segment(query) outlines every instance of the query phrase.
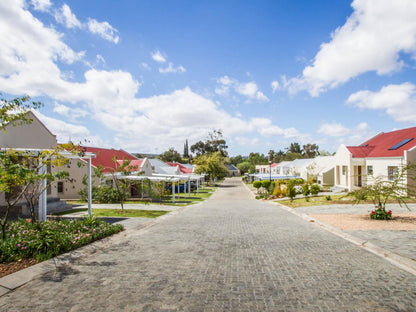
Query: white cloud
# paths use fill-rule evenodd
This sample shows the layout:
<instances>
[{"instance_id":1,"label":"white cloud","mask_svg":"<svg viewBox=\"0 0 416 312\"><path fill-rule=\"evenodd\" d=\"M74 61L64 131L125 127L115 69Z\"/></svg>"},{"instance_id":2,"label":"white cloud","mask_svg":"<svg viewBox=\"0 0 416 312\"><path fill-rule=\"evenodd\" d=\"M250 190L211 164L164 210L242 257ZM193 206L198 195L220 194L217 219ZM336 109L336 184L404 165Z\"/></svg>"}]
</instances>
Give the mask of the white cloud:
<instances>
[{"instance_id":1,"label":"white cloud","mask_svg":"<svg viewBox=\"0 0 416 312\"><path fill-rule=\"evenodd\" d=\"M52 5L53 4L49 1L51 0L31 0L31 4L32 4L35 10L43 12L48 12L50 9Z\"/></svg>"},{"instance_id":2,"label":"white cloud","mask_svg":"<svg viewBox=\"0 0 416 312\"><path fill-rule=\"evenodd\" d=\"M156 52L151 53L151 56L153 60L159 63L165 63L166 61L166 59L159 50L154 51Z\"/></svg>"},{"instance_id":3,"label":"white cloud","mask_svg":"<svg viewBox=\"0 0 416 312\"><path fill-rule=\"evenodd\" d=\"M333 88L349 80L366 72L374 71L381 75L400 70L405 65L400 53L408 53L416 58L416 1L412 0L393 1L389 0L355 0L352 4L354 11L343 26L336 29L333 34L330 42L322 44L319 51L313 61L312 65L305 67L301 76L288 81L289 92L294 93L305 89L313 96L317 96L328 89Z\"/></svg>"},{"instance_id":4,"label":"white cloud","mask_svg":"<svg viewBox=\"0 0 416 312\"><path fill-rule=\"evenodd\" d=\"M349 129L348 129L341 124L339 123L326 123L321 125L317 132L324 135L329 136L333 136L335 137L348 135L349 131Z\"/></svg>"},{"instance_id":5,"label":"white cloud","mask_svg":"<svg viewBox=\"0 0 416 312\"><path fill-rule=\"evenodd\" d=\"M58 9L55 13L55 18L57 22L62 24L66 26L68 28L81 28L82 24L72 12L70 8L67 4L63 4L63 5L59 11Z\"/></svg>"},{"instance_id":6,"label":"white cloud","mask_svg":"<svg viewBox=\"0 0 416 312\"><path fill-rule=\"evenodd\" d=\"M296 135L296 129L281 129L265 118L262 127L257 127L258 123L255 119L246 120L240 116L234 116L222 109L220 104L198 94L187 87L170 93L146 98L138 98L137 93L141 84L128 72L117 70L111 71L92 69L85 72L83 81L77 82L68 81L59 67L58 59L70 63L81 59L82 53L75 52L62 41L62 35L44 25L23 8L21 3L11 0L0 1L0 36L3 40L0 50L0 83L3 92L13 94L27 93L33 96L42 95L58 102L52 110L63 116L64 121L42 115L41 119L63 143L70 139L75 142L87 139L91 141L105 143L98 137L92 136L86 126L79 124L83 120L77 120L87 116L116 134L111 141L131 150L145 150L151 147L158 147L162 150L174 145L179 151L183 146L183 139L187 137L191 143L205 138L208 132L214 129L222 129L227 136L242 135L249 133L287 137ZM254 97L262 97L262 93L250 84L241 90ZM239 85L225 77L222 82L230 85L234 88ZM77 124L70 123L73 119ZM257 90L252 92L250 88Z\"/></svg>"},{"instance_id":7,"label":"white cloud","mask_svg":"<svg viewBox=\"0 0 416 312\"><path fill-rule=\"evenodd\" d=\"M70 64L81 59L85 53L81 52L75 52L61 40L61 35L51 28L47 28L27 11L20 6L18 1L9 0L0 1L0 36L2 40L0 47L0 83L3 92L15 94L25 93L34 96L42 94L45 89L50 89L55 88L58 93L64 83L61 77L62 74L55 62L59 60Z\"/></svg>"},{"instance_id":8,"label":"white cloud","mask_svg":"<svg viewBox=\"0 0 416 312\"><path fill-rule=\"evenodd\" d=\"M97 20L89 18L88 21L87 25L88 29L91 33L96 34L103 38L103 39L107 40L116 44L119 42L118 30L116 29L107 22L106 21L102 22L98 22Z\"/></svg>"},{"instance_id":9,"label":"white cloud","mask_svg":"<svg viewBox=\"0 0 416 312\"><path fill-rule=\"evenodd\" d=\"M182 66L181 65L176 67L173 66L173 63L169 62L168 67L164 68L159 68L159 72L162 73L181 73L186 72L186 69Z\"/></svg>"},{"instance_id":10,"label":"white cloud","mask_svg":"<svg viewBox=\"0 0 416 312\"><path fill-rule=\"evenodd\" d=\"M84 126L72 124L56 119L48 117L38 112L34 112L39 118L52 133L56 135L58 142L65 143L69 141L76 142L82 142L90 136L90 131Z\"/></svg>"},{"instance_id":11,"label":"white cloud","mask_svg":"<svg viewBox=\"0 0 416 312\"><path fill-rule=\"evenodd\" d=\"M373 92L368 90L360 91L350 95L347 101L348 104L364 109L379 110L383 110L394 119L401 122L410 122L415 123L416 119L416 85L408 82L400 85L392 85L384 86L379 92Z\"/></svg>"},{"instance_id":12,"label":"white cloud","mask_svg":"<svg viewBox=\"0 0 416 312\"><path fill-rule=\"evenodd\" d=\"M151 70L151 68L147 63L143 62L141 63L141 67L145 69L146 70Z\"/></svg>"},{"instance_id":13,"label":"white cloud","mask_svg":"<svg viewBox=\"0 0 416 312\"><path fill-rule=\"evenodd\" d=\"M269 101L269 99L265 96L263 92L259 91L256 83L252 81L245 83L241 83L237 80L226 76L224 76L216 80L221 85L218 87L216 87L215 92L220 95L227 95L232 88L236 93L244 96L250 99L256 99L260 101Z\"/></svg>"},{"instance_id":14,"label":"white cloud","mask_svg":"<svg viewBox=\"0 0 416 312\"><path fill-rule=\"evenodd\" d=\"M80 118L84 118L88 115L87 111L80 108L72 108L68 106L55 102L54 106L53 111L65 117L71 121L76 121Z\"/></svg>"},{"instance_id":15,"label":"white cloud","mask_svg":"<svg viewBox=\"0 0 416 312\"><path fill-rule=\"evenodd\" d=\"M341 124L336 122L332 123L326 123L321 125L317 132L323 135L331 137L338 137L338 144L355 145L361 144L363 142L374 136L374 132L369 126L366 122L362 122L352 128L348 128Z\"/></svg>"},{"instance_id":16,"label":"white cloud","mask_svg":"<svg viewBox=\"0 0 416 312\"><path fill-rule=\"evenodd\" d=\"M271 84L272 89L273 93L274 93L278 90L280 89L280 85L278 81L272 81Z\"/></svg>"}]
</instances>

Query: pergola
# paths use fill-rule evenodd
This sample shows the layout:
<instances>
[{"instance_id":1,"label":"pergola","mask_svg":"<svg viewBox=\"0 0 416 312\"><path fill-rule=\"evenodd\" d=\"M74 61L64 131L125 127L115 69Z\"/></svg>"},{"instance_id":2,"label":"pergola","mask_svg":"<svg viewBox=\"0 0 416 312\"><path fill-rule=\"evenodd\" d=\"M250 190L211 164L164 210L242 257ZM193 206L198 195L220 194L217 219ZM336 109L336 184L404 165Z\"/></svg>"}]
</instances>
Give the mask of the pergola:
<instances>
[{"instance_id":1,"label":"pergola","mask_svg":"<svg viewBox=\"0 0 416 312\"><path fill-rule=\"evenodd\" d=\"M91 158L95 158L97 154L87 152L80 156L67 151L59 152L59 155L69 159L74 159L78 158L87 159L87 165L88 187L88 213L90 217L92 213L91 205L92 199L92 181ZM45 178L42 182L41 187L42 191L39 197L39 201L38 205L39 209L39 221L46 221L47 217L47 181ZM47 149L37 149L27 148L29 149L21 148L1 148L1 150L11 150L16 151L23 154L25 153L30 154L38 154L44 151L51 151ZM44 164L39 168L39 173L43 174L47 172L47 168Z\"/></svg>"},{"instance_id":2,"label":"pergola","mask_svg":"<svg viewBox=\"0 0 416 312\"><path fill-rule=\"evenodd\" d=\"M199 185L200 181L205 177L201 175L178 175L158 174L154 174L151 176L134 175L139 173L132 173L129 175L125 175L122 173L116 173L114 174L106 174L106 176L114 175L118 179L126 179L130 180L141 181L148 180L158 182L168 182L172 183L172 191L173 201L174 203L176 198L175 195L176 190L175 183L184 182L185 189L185 193L188 192L188 197L190 197L190 188L191 190L190 183L192 181L197 181L197 191L199 191Z\"/></svg>"}]
</instances>

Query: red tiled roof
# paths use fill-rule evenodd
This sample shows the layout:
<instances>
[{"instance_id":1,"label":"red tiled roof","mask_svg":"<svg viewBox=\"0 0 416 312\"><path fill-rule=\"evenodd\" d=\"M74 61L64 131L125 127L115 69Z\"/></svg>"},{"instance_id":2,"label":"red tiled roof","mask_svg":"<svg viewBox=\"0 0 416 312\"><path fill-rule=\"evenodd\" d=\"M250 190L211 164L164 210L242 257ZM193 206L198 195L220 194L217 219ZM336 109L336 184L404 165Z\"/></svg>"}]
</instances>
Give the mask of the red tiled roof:
<instances>
[{"instance_id":1,"label":"red tiled roof","mask_svg":"<svg viewBox=\"0 0 416 312\"><path fill-rule=\"evenodd\" d=\"M185 174L192 174L193 172L193 168L188 168L179 163L175 163L169 162L167 164L172 167L180 166L179 167L180 171Z\"/></svg>"},{"instance_id":2,"label":"red tiled roof","mask_svg":"<svg viewBox=\"0 0 416 312\"><path fill-rule=\"evenodd\" d=\"M274 167L278 165L278 163L274 163L270 166L273 167Z\"/></svg>"},{"instance_id":3,"label":"red tiled roof","mask_svg":"<svg viewBox=\"0 0 416 312\"><path fill-rule=\"evenodd\" d=\"M96 167L100 166L103 168L103 172L110 172L111 170L116 168L116 164L111 160L115 155L117 160L138 160L138 158L123 150L107 149L103 148L89 147L84 147L86 152L96 153L96 157L91 159L92 165Z\"/></svg>"},{"instance_id":4,"label":"red tiled roof","mask_svg":"<svg viewBox=\"0 0 416 312\"><path fill-rule=\"evenodd\" d=\"M358 146L347 146L347 148L352 154L354 158L377 157L396 157L403 156L405 150L408 150L416 146L416 127L398 130L386 133L381 133ZM401 142L406 139L414 139L396 149L390 149L395 145Z\"/></svg>"},{"instance_id":5,"label":"red tiled roof","mask_svg":"<svg viewBox=\"0 0 416 312\"><path fill-rule=\"evenodd\" d=\"M126 170L132 172L136 172L140 170L140 168L143 163L143 159L134 159L130 161L129 166L130 170ZM121 165L123 164L123 160L117 160L117 162L120 166Z\"/></svg>"}]
</instances>

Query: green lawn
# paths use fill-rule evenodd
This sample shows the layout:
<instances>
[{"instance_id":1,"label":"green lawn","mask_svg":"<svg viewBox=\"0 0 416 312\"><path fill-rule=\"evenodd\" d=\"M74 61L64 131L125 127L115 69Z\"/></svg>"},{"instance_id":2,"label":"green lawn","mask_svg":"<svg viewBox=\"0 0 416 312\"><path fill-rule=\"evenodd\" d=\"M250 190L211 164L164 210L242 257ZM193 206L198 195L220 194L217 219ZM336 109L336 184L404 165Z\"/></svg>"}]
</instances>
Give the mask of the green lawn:
<instances>
[{"instance_id":1,"label":"green lawn","mask_svg":"<svg viewBox=\"0 0 416 312\"><path fill-rule=\"evenodd\" d=\"M131 217L152 218L156 218L170 212L171 211L155 210L149 210L127 209L122 210L120 209L92 209L92 214L98 217ZM55 215L65 215L70 214L76 212L81 212L88 211L87 207L80 209L75 209L68 211L62 212Z\"/></svg>"},{"instance_id":2,"label":"green lawn","mask_svg":"<svg viewBox=\"0 0 416 312\"><path fill-rule=\"evenodd\" d=\"M137 204L154 205L158 205L163 204L161 205L178 206L185 206L193 204L199 202L201 202L208 198L215 192L216 188L214 187L206 187L204 188L200 188L198 193L192 191L190 197L188 197L188 193L175 193L175 203L172 202L172 196L165 197L164 200L157 202L146 201L140 200L129 200L124 202L124 204ZM67 200L66 203L74 205L84 205L88 203L86 202L76 200L75 201Z\"/></svg>"}]
</instances>

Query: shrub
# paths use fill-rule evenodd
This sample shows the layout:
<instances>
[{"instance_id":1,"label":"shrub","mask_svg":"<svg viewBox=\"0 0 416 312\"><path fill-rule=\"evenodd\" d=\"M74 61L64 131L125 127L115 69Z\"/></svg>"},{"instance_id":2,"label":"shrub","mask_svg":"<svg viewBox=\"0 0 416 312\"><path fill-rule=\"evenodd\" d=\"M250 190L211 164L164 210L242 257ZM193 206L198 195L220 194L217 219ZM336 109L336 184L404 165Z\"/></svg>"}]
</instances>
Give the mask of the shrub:
<instances>
[{"instance_id":1,"label":"shrub","mask_svg":"<svg viewBox=\"0 0 416 312\"><path fill-rule=\"evenodd\" d=\"M328 196L325 196L325 198L327 201L331 201L332 199L330 195L326 195Z\"/></svg>"},{"instance_id":2,"label":"shrub","mask_svg":"<svg viewBox=\"0 0 416 312\"><path fill-rule=\"evenodd\" d=\"M275 184L275 186L273 190L273 195L277 197L281 197L282 193L281 187L279 183Z\"/></svg>"},{"instance_id":3,"label":"shrub","mask_svg":"<svg viewBox=\"0 0 416 312\"><path fill-rule=\"evenodd\" d=\"M320 186L317 184L313 184L312 186L311 184L310 191L312 195L317 195L320 191Z\"/></svg>"},{"instance_id":4,"label":"shrub","mask_svg":"<svg viewBox=\"0 0 416 312\"><path fill-rule=\"evenodd\" d=\"M302 185L304 182L305 181L301 178L300 178L296 180L296 184L298 185Z\"/></svg>"},{"instance_id":5,"label":"shrub","mask_svg":"<svg viewBox=\"0 0 416 312\"><path fill-rule=\"evenodd\" d=\"M296 181L292 179L288 181L286 185L286 196L289 197L293 202L293 200L296 196L295 182Z\"/></svg>"},{"instance_id":6,"label":"shrub","mask_svg":"<svg viewBox=\"0 0 416 312\"><path fill-rule=\"evenodd\" d=\"M26 222L25 220L19 220L14 222L9 225L6 231L6 240L0 240L0 263L14 261L26 258L33 258L40 261L45 260L65 252L69 251L120 231L123 229L123 225L112 225L100 220L93 218L78 220L72 220L66 219L54 221L49 221L37 223Z\"/></svg>"},{"instance_id":7,"label":"shrub","mask_svg":"<svg viewBox=\"0 0 416 312\"><path fill-rule=\"evenodd\" d=\"M378 205L375 210L372 211L370 215L371 219L382 220L388 220L392 219L392 211L390 210L386 211L386 210L381 207L383 206Z\"/></svg>"},{"instance_id":8,"label":"shrub","mask_svg":"<svg viewBox=\"0 0 416 312\"><path fill-rule=\"evenodd\" d=\"M309 185L310 184L306 183L304 185L303 183L302 190L302 194L306 197L310 195L310 190Z\"/></svg>"},{"instance_id":9,"label":"shrub","mask_svg":"<svg viewBox=\"0 0 416 312\"><path fill-rule=\"evenodd\" d=\"M262 180L261 182L263 189L264 187L267 191L271 183L270 180Z\"/></svg>"},{"instance_id":10,"label":"shrub","mask_svg":"<svg viewBox=\"0 0 416 312\"><path fill-rule=\"evenodd\" d=\"M260 181L254 181L252 185L253 185L254 188L258 189L262 186L262 182Z\"/></svg>"}]
</instances>

